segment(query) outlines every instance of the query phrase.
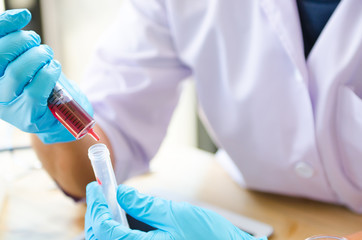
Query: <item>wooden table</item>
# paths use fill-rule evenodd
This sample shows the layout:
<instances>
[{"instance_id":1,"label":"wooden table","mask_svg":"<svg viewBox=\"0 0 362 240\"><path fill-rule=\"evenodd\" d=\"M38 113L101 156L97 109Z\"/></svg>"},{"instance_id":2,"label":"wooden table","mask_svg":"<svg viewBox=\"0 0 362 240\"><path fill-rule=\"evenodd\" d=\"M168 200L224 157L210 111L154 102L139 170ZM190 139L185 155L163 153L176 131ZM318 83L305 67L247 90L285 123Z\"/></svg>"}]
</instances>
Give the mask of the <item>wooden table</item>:
<instances>
[{"instance_id":1,"label":"wooden table","mask_svg":"<svg viewBox=\"0 0 362 240\"><path fill-rule=\"evenodd\" d=\"M219 165L211 154L198 150L190 148L169 147L164 151L155 159L154 168L156 173L147 175L130 180L127 183L145 192L151 192L160 186L164 189L182 194L187 198L191 198L209 203L235 212L260 221L272 225L274 229L274 233L269 240L302 240L310 236L323 233L343 236L360 231L362 230L362 215L358 215L343 207L304 199L283 196L246 190L237 185Z\"/></svg>"},{"instance_id":2,"label":"wooden table","mask_svg":"<svg viewBox=\"0 0 362 240\"><path fill-rule=\"evenodd\" d=\"M309 236L321 233L340 235L345 235L362 230L362 216L355 214L343 207L313 201L251 191L240 188L217 163L211 154L192 148L184 147L166 146L158 155L152 163L152 172L129 180L125 183L137 188L142 192L149 192L162 190L176 193L188 199L193 199L218 206L274 226L274 233L270 240L302 240ZM56 239L78 239L83 230L85 208L84 204L77 204L62 194L49 177L42 169L32 169L25 172L15 179L11 180L2 180L0 186L0 239L12 240L25 239L29 240ZM4 157L0 155L0 169Z\"/></svg>"}]
</instances>

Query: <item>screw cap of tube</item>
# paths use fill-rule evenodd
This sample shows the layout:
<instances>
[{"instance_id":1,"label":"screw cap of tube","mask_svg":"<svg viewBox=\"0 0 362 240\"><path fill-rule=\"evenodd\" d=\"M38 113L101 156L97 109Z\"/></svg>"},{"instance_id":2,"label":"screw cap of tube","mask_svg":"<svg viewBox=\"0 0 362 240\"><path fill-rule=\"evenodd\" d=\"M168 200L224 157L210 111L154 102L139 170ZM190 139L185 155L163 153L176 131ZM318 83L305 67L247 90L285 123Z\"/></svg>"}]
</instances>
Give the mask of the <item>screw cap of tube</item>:
<instances>
[{"instance_id":1,"label":"screw cap of tube","mask_svg":"<svg viewBox=\"0 0 362 240\"><path fill-rule=\"evenodd\" d=\"M101 143L99 143L91 146L88 150L88 155L91 161L103 161L108 158L109 158L110 154L110 153L106 145Z\"/></svg>"}]
</instances>

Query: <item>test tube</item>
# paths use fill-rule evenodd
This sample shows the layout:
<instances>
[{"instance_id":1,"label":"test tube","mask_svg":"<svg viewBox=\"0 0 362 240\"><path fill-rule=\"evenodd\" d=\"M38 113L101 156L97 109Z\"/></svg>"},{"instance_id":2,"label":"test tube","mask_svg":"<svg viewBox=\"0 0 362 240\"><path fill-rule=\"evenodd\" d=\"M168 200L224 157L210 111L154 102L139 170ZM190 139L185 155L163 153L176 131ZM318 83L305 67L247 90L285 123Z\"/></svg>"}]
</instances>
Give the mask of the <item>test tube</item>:
<instances>
[{"instance_id":1,"label":"test tube","mask_svg":"<svg viewBox=\"0 0 362 240\"><path fill-rule=\"evenodd\" d=\"M117 185L114 173L111 162L110 155L109 151L105 144L95 144L90 147L88 151L88 155L90 159L96 179L98 183L101 187L107 203L111 213L114 219L123 225L129 227L125 213L123 209L118 204L116 199Z\"/></svg>"},{"instance_id":2,"label":"test tube","mask_svg":"<svg viewBox=\"0 0 362 240\"><path fill-rule=\"evenodd\" d=\"M57 82L48 100L48 107L52 113L66 128L77 140L83 137L87 134L90 134L97 142L99 139L98 135L93 131L93 127L95 123L94 119L77 103L61 84Z\"/></svg>"}]
</instances>

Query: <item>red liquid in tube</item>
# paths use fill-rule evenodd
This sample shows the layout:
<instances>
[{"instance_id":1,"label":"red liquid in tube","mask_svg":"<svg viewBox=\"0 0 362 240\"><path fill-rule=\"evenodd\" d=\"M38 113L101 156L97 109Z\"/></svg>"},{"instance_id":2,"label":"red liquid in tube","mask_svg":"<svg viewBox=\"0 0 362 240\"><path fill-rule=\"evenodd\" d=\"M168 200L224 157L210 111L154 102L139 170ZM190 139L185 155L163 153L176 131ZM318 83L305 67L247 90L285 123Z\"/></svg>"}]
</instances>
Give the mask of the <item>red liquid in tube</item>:
<instances>
[{"instance_id":1,"label":"red liquid in tube","mask_svg":"<svg viewBox=\"0 0 362 240\"><path fill-rule=\"evenodd\" d=\"M48 106L53 114L66 128L77 140L83 137L87 134L90 134L96 141L100 141L98 135L93 131L93 127L95 123L94 119L71 97L58 82L48 100Z\"/></svg>"}]
</instances>

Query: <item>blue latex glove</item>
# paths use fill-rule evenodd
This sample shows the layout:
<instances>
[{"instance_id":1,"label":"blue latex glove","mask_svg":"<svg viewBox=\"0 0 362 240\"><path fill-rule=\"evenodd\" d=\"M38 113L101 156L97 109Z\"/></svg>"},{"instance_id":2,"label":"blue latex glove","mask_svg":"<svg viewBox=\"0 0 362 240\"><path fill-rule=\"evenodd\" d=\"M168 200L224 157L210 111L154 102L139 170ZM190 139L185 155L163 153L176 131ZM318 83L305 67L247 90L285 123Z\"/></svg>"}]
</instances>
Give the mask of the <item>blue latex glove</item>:
<instances>
[{"instance_id":1,"label":"blue latex glove","mask_svg":"<svg viewBox=\"0 0 362 240\"><path fill-rule=\"evenodd\" d=\"M214 212L185 203L174 202L138 193L135 189L122 185L118 186L117 198L120 205L127 213L136 219L158 229L147 232L143 232L138 230L132 230L121 225L112 219L112 217L102 193L101 189L95 181L87 185L87 210L85 218L85 234L87 240L105 240L118 239L129 240L133 239L142 240L223 240L257 240L255 238L237 228L227 220ZM265 236L259 240L268 240Z\"/></svg>"},{"instance_id":2,"label":"blue latex glove","mask_svg":"<svg viewBox=\"0 0 362 240\"><path fill-rule=\"evenodd\" d=\"M40 44L41 40L38 34L32 31L24 31L20 29L27 25L31 19L31 15L29 11L24 9L6 11L0 15L0 118L23 131L31 133L36 133L41 140L45 143L67 142L75 139L57 119L52 114L47 105L47 101L55 85L58 80L64 84L68 91L75 99L82 106L91 113L91 106L86 98L78 89L75 85L69 82L61 72L61 67L59 63L53 59L53 53L50 47Z\"/></svg>"}]
</instances>

